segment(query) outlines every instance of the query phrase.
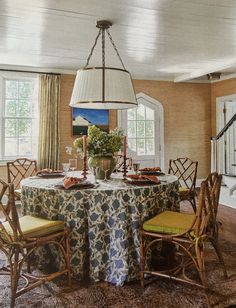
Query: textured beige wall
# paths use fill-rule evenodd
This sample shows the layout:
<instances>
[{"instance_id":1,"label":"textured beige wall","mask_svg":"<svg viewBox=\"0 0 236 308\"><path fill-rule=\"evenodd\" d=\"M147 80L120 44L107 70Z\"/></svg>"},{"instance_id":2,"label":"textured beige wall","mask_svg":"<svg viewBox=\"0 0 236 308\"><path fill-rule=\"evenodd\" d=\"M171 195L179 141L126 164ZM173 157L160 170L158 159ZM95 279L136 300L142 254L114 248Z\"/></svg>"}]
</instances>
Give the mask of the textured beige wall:
<instances>
[{"instance_id":1,"label":"textured beige wall","mask_svg":"<svg viewBox=\"0 0 236 308\"><path fill-rule=\"evenodd\" d=\"M233 78L231 79L218 82L212 84L211 89L211 99L212 119L212 136L215 136L216 132L216 98L218 97L225 96L229 95L236 94L236 78Z\"/></svg>"},{"instance_id":2,"label":"textured beige wall","mask_svg":"<svg viewBox=\"0 0 236 308\"><path fill-rule=\"evenodd\" d=\"M188 83L178 83L159 81L135 80L134 83L136 93L142 92L156 99L163 105L164 111L164 132L165 158L166 171L169 158L186 157L199 161L198 178L204 178L210 170L210 143L211 125L210 84Z\"/></svg>"}]
</instances>

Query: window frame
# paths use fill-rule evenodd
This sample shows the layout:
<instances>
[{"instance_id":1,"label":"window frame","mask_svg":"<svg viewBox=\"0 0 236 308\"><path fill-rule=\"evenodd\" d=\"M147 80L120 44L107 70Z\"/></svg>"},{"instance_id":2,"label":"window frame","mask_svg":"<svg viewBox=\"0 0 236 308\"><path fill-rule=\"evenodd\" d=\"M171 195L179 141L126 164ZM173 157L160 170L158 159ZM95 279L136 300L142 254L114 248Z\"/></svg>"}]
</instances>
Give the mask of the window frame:
<instances>
[{"instance_id":1,"label":"window frame","mask_svg":"<svg viewBox=\"0 0 236 308\"><path fill-rule=\"evenodd\" d=\"M135 152L128 148L127 149L127 155L133 158L133 160L141 163L141 166L146 164L144 162L152 161L156 165L160 166L164 170L165 165L164 164L164 110L163 105L157 100L141 92L137 94L136 93L136 97L138 104L142 104L154 110L154 123L155 145L154 143L155 149L155 155L139 155ZM127 136L127 110L119 110L118 113L118 127L120 127Z\"/></svg>"},{"instance_id":2,"label":"window frame","mask_svg":"<svg viewBox=\"0 0 236 308\"><path fill-rule=\"evenodd\" d=\"M35 120L39 120L38 109L38 100L36 96L34 100L37 107L36 112L29 117L21 117L17 116L13 117L9 116L5 116L6 102L7 99L5 93L6 88L5 88L7 80L26 81L34 79L36 83L39 75L32 73L9 72L4 72L4 71L0 73L0 129L0 165L5 165L7 161L16 159L24 155L10 156L4 156L5 150L5 120L10 118L15 119L31 119L31 125L35 125ZM36 133L35 135L33 129L31 129L31 134L29 137L32 145L33 138L36 137L38 138L38 129L39 125L37 125ZM28 158L33 159L37 159L37 148L32 155L27 155ZM17 140L21 138L18 133ZM38 87L38 82L37 84L36 92Z\"/></svg>"}]
</instances>

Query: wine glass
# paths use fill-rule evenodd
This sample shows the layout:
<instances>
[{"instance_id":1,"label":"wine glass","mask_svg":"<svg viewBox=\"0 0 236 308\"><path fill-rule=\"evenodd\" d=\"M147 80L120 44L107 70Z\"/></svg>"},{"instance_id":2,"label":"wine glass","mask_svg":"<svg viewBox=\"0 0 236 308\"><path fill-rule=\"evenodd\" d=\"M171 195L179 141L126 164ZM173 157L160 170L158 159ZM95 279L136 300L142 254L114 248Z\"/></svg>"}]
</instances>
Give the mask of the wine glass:
<instances>
[{"instance_id":1,"label":"wine glass","mask_svg":"<svg viewBox=\"0 0 236 308\"><path fill-rule=\"evenodd\" d=\"M72 176L73 174L73 173L77 168L77 159L69 159L70 169L72 172Z\"/></svg>"},{"instance_id":2,"label":"wine glass","mask_svg":"<svg viewBox=\"0 0 236 308\"><path fill-rule=\"evenodd\" d=\"M66 177L67 175L67 174L70 169L70 163L62 163L62 167L65 174Z\"/></svg>"},{"instance_id":3,"label":"wine glass","mask_svg":"<svg viewBox=\"0 0 236 308\"><path fill-rule=\"evenodd\" d=\"M140 163L133 163L133 170L135 173L136 175L138 172L140 167Z\"/></svg>"},{"instance_id":4,"label":"wine glass","mask_svg":"<svg viewBox=\"0 0 236 308\"><path fill-rule=\"evenodd\" d=\"M107 179L107 175L110 170L111 162L110 160L103 160L102 163L102 171L104 171L105 177L104 176L104 181L105 181L109 180Z\"/></svg>"}]
</instances>

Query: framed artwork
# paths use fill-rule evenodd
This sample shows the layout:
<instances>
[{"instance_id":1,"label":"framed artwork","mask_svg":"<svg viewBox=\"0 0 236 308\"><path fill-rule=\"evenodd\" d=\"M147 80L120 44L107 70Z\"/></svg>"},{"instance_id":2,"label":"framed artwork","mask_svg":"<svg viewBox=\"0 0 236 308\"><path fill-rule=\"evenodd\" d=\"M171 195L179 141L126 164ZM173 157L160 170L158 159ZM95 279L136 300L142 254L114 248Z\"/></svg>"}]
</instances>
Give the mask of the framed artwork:
<instances>
[{"instance_id":1,"label":"framed artwork","mask_svg":"<svg viewBox=\"0 0 236 308\"><path fill-rule=\"evenodd\" d=\"M88 127L92 125L94 125L98 127L102 130L108 132L109 132L109 110L87 109L76 108L72 108L72 134L73 136L82 135L87 135Z\"/></svg>"}]
</instances>

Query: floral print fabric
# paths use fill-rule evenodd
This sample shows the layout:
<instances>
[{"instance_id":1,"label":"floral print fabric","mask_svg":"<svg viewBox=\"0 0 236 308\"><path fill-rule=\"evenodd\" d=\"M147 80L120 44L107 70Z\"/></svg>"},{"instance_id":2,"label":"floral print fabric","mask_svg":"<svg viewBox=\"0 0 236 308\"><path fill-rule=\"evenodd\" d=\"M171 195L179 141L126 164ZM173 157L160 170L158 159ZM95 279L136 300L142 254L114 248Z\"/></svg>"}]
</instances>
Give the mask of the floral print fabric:
<instances>
[{"instance_id":1,"label":"floral print fabric","mask_svg":"<svg viewBox=\"0 0 236 308\"><path fill-rule=\"evenodd\" d=\"M24 213L39 216L47 219L58 220L63 220L72 230L70 242L71 250L71 266L73 275L79 279L84 279L87 275L94 281L104 280L120 286L126 281L136 279L139 271L139 264L140 260L139 251L139 230L144 221L165 210L179 211L179 205L178 182L176 177L172 176L165 176L165 180L156 185L137 186L128 184L120 180L115 180L107 182L101 182L99 187L91 189L71 190L59 189L54 187L58 183L59 179L45 179L31 178L23 180L22 185L22 204L24 209ZM60 264L60 258L55 251L50 256L54 256L53 261Z\"/></svg>"}]
</instances>

